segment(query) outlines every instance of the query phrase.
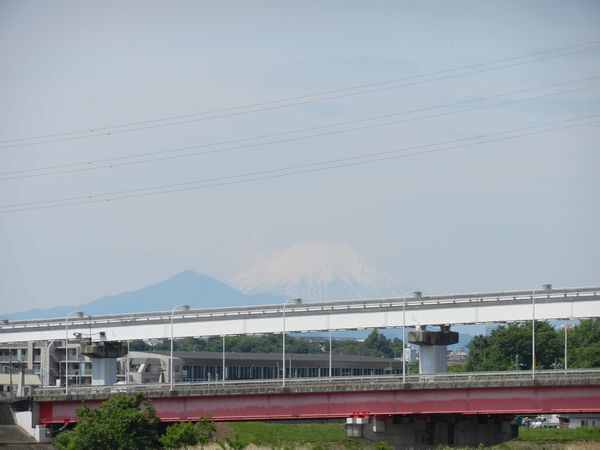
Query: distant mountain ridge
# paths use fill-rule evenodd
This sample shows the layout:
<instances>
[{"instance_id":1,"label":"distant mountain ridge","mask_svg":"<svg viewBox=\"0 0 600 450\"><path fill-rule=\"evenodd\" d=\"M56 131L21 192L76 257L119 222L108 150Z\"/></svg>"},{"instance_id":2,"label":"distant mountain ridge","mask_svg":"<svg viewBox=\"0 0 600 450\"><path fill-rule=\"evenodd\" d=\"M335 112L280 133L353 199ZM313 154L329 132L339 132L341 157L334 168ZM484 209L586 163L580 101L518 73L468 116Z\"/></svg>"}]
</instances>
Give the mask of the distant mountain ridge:
<instances>
[{"instance_id":1,"label":"distant mountain ridge","mask_svg":"<svg viewBox=\"0 0 600 450\"><path fill-rule=\"evenodd\" d=\"M282 298L274 295L265 294L261 295L252 295L244 294L214 278L191 271L184 271L158 283L136 290L119 294L104 296L90 302L75 306L62 306L45 309L38 309L5 315L1 318L11 320L35 318L63 317L73 311L80 310L87 314L93 315L158 311L167 311L178 305L188 304L193 308L200 308L250 305L255 304L265 304L281 302Z\"/></svg>"},{"instance_id":2,"label":"distant mountain ridge","mask_svg":"<svg viewBox=\"0 0 600 450\"><path fill-rule=\"evenodd\" d=\"M388 276L373 266L366 263L352 247L346 244L337 244L318 242L308 242L297 244L264 261L231 279L234 287L209 276L190 271L183 271L163 281L135 290L114 295L104 296L89 302L74 306L61 306L2 315L2 318L11 320L39 318L64 317L70 312L79 310L91 315L162 311L167 311L178 305L188 304L193 308L203 308L280 303L288 298L300 297L307 301L369 298L399 296L413 288L396 283Z\"/></svg>"}]
</instances>

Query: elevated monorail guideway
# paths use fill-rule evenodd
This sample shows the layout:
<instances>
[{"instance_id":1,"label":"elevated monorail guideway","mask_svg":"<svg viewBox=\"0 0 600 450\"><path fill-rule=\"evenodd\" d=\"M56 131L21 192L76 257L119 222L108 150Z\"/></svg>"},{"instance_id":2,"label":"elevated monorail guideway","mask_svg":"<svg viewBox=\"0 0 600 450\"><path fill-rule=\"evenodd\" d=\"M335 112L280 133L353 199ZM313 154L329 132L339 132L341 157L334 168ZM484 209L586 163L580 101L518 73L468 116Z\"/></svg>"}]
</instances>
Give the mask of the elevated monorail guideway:
<instances>
[{"instance_id":1,"label":"elevated monorail guideway","mask_svg":"<svg viewBox=\"0 0 600 450\"><path fill-rule=\"evenodd\" d=\"M397 298L319 302L304 302L300 304L287 304L285 312L285 332L332 331L377 328L393 328L435 325L451 325L526 321L532 319L533 313L532 299L533 291L497 292L415 297ZM272 305L184 310L157 312L71 317L68 325L69 335L92 336L92 340L120 341L157 338L182 337L200 337L251 334L281 333L283 329L283 304ZM577 288L558 288L535 291L535 320L600 318L600 287L581 287ZM65 318L50 319L5 321L0 324L0 343L44 340L59 340L65 338ZM173 317L173 330L170 326Z\"/></svg>"}]
</instances>

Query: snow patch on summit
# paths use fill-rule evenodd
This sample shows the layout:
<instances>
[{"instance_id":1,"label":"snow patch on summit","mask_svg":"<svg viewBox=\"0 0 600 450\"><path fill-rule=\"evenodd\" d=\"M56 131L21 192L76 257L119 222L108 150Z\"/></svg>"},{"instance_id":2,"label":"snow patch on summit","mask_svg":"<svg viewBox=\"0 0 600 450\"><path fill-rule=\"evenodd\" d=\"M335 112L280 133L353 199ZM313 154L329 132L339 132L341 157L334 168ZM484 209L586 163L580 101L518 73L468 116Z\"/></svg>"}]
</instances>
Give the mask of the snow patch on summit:
<instances>
[{"instance_id":1,"label":"snow patch on summit","mask_svg":"<svg viewBox=\"0 0 600 450\"><path fill-rule=\"evenodd\" d=\"M286 295L292 297L301 297L307 300L380 297L399 295L398 287L390 277L374 267L366 263L352 247L346 244L338 244L318 242L298 243L249 269L237 275L229 282L244 293L269 293Z\"/></svg>"}]
</instances>

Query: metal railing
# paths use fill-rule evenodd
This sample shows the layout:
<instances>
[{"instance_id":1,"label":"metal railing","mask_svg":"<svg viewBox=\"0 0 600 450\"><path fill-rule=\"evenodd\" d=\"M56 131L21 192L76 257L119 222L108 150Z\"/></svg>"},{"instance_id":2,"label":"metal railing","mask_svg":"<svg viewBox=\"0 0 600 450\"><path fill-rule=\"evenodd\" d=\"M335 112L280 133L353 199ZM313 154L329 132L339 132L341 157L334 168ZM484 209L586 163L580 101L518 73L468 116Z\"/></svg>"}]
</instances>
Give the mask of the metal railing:
<instances>
[{"instance_id":1,"label":"metal railing","mask_svg":"<svg viewBox=\"0 0 600 450\"><path fill-rule=\"evenodd\" d=\"M521 290L519 291L510 291L423 296L417 299L409 299L406 303L407 308L435 307L444 305L449 306L474 305L531 301L532 291ZM306 302L299 306L290 306L289 315L308 315L318 312L339 312L369 309L401 308L403 299L397 297L391 298L378 298L326 301ZM282 304L258 305L239 307L225 307L194 309L184 312L176 312L174 318L178 321L205 319L231 318L263 316L273 315L278 316L282 314ZM75 318L70 321L74 326L99 326L148 323L170 321L170 311L153 311L148 312L94 315L80 319ZM65 329L64 318L41 319L7 320L0 322L0 333L14 331ZM568 297L583 299L600 297L600 286L593 287L564 288L552 289L538 294L539 301L559 301Z\"/></svg>"},{"instance_id":2,"label":"metal railing","mask_svg":"<svg viewBox=\"0 0 600 450\"><path fill-rule=\"evenodd\" d=\"M292 391L296 392L373 390L460 387L505 386L583 384L587 383L600 384L600 369L576 369L567 371L551 370L536 371L536 380L532 380L531 371L451 373L437 374L406 375L406 383L398 375L309 378L288 378L284 388L280 379L207 381L199 382L176 382L174 390L198 395L209 394ZM124 383L126 384L74 386L69 386L69 397L104 397L119 393L126 394L141 392L160 395L169 393L169 383L152 383L142 384ZM33 397L59 397L65 395L65 387L44 387L35 389Z\"/></svg>"}]
</instances>

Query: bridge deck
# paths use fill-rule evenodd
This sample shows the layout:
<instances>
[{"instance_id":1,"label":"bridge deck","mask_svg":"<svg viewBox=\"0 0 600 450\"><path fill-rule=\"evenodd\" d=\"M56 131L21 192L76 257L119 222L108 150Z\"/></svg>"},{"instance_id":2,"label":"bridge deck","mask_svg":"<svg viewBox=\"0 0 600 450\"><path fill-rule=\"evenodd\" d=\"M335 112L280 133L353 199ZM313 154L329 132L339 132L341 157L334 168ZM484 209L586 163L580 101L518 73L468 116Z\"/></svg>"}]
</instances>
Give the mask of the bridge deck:
<instances>
[{"instance_id":1,"label":"bridge deck","mask_svg":"<svg viewBox=\"0 0 600 450\"><path fill-rule=\"evenodd\" d=\"M197 385L177 385L175 391L169 391L168 386L122 386L70 389L67 397L58 389L41 389L34 394L34 401L39 407L41 423L64 423L78 420L74 410L83 404L94 406L113 395L143 391L151 401L162 421L197 420L200 416L211 415L216 421L339 418L363 415L452 414L524 414L600 412L600 370L568 372L550 371L538 373L533 380L530 372L461 374L457 375L410 377L407 383L390 377L354 378L327 380L290 380L285 388L277 381L257 383L205 383Z\"/></svg>"},{"instance_id":2,"label":"bridge deck","mask_svg":"<svg viewBox=\"0 0 600 450\"><path fill-rule=\"evenodd\" d=\"M416 298L396 298L305 303L300 305L290 305L286 310L286 331L291 332L318 331L399 327L403 326L505 322L532 320L532 291L511 291L505 292L427 296ZM246 307L203 309L184 311L174 311L173 316L173 333L176 337L279 333L283 330L283 308L281 304ZM154 338L167 338L171 336L171 312L144 313L92 316L81 319L73 318L69 320L69 332L85 335L104 332L107 340L114 341ZM537 320L576 319L600 317L600 287L555 289L535 293L535 316ZM7 321L0 324L0 342L65 339L65 318L37 320Z\"/></svg>"},{"instance_id":3,"label":"bridge deck","mask_svg":"<svg viewBox=\"0 0 600 450\"><path fill-rule=\"evenodd\" d=\"M371 379L323 381L323 380L292 382L284 388L278 383L267 383L183 386L178 384L176 391L151 387L145 394L151 399L159 417L164 421L196 420L207 414L219 421L327 418L342 418L358 415L457 414L526 414L600 412L600 371L559 373L543 373L533 381L530 374L470 374L433 380L422 377L404 384L396 380L379 377ZM91 392L77 391L67 397L46 389L35 394L34 400L39 406L41 423L60 423L78 420L74 410L83 403L96 407L104 398L120 393L120 388L96 389Z\"/></svg>"}]
</instances>

